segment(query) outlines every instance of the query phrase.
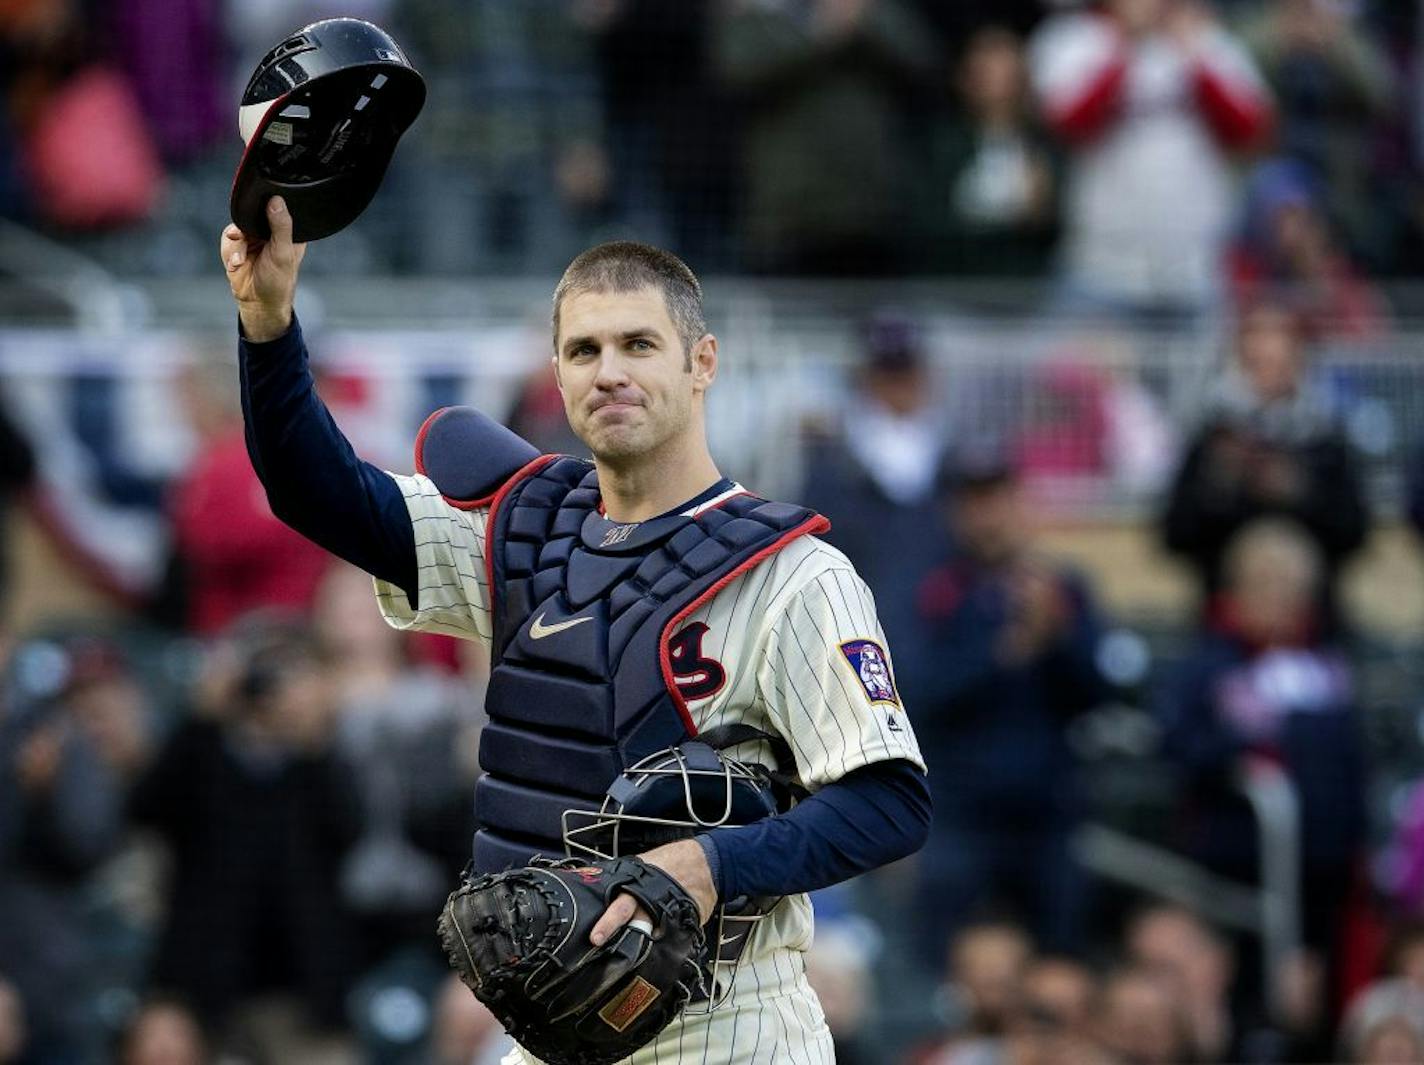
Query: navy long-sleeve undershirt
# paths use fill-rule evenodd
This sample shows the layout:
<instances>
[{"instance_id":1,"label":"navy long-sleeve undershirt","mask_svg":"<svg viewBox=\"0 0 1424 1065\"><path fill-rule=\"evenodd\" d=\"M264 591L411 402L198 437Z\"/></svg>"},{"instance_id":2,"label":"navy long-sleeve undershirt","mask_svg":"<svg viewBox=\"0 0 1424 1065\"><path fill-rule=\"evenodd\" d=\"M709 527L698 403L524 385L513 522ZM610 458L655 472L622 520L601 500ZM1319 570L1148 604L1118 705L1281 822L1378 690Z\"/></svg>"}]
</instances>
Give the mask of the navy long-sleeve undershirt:
<instances>
[{"instance_id":1,"label":"navy long-sleeve undershirt","mask_svg":"<svg viewBox=\"0 0 1424 1065\"><path fill-rule=\"evenodd\" d=\"M240 387L247 449L275 516L303 535L356 566L405 590L413 605L418 585L414 533L401 490L387 472L358 458L316 392L299 323L295 321L286 334L265 344L239 340Z\"/></svg>"},{"instance_id":2,"label":"navy long-sleeve undershirt","mask_svg":"<svg viewBox=\"0 0 1424 1065\"><path fill-rule=\"evenodd\" d=\"M418 583L413 530L402 493L388 473L358 458L316 393L299 324L295 323L285 335L263 344L239 340L241 395L249 454L276 516L334 554L403 589L414 603ZM824 787L785 814L749 826L715 830L706 837L720 897L792 894L827 886L912 853L921 846L928 832L931 803L925 776L910 762L898 760L867 765Z\"/></svg>"}]
</instances>

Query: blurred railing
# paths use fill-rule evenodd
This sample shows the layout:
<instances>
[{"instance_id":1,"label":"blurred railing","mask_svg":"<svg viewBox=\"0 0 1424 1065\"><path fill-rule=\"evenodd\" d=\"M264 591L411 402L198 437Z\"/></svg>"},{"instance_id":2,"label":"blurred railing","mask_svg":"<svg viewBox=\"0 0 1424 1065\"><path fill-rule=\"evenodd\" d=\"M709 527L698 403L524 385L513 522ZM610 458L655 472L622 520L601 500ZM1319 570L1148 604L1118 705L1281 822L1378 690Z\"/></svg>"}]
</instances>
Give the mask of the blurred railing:
<instances>
[{"instance_id":1,"label":"blurred railing","mask_svg":"<svg viewBox=\"0 0 1424 1065\"><path fill-rule=\"evenodd\" d=\"M841 422L853 433L860 402L854 374L866 319L874 313L895 313L919 325L948 441L998 438L1018 452L1041 497L1069 512L1131 517L1157 498L1205 398L1223 374L1226 324L1206 317L1189 330L1146 329L1049 311L1049 294L1034 286L916 281L863 283L742 280L708 279L708 317L721 341L722 362L710 420L713 448L728 469L769 494L792 492L799 480L804 428ZM503 417L526 381L547 360L549 280L462 281L407 279L317 280L303 288L297 303L316 357L334 371L366 377L380 386L368 412L398 461L436 394L441 401L474 402ZM0 284L0 372L15 393L38 396L80 373L113 375L121 391L145 390L161 410L163 379L201 352L233 350L233 312L223 279L215 268L210 278L103 288L93 297L109 309L89 316L72 283L63 292ZM1402 459L1424 434L1424 319L1399 325L1376 341L1326 344L1316 354L1311 376L1322 397L1342 418L1368 473L1372 494L1385 512L1398 507ZM144 453L143 434L173 429L137 426L134 446Z\"/></svg>"},{"instance_id":2,"label":"blurred railing","mask_svg":"<svg viewBox=\"0 0 1424 1065\"><path fill-rule=\"evenodd\" d=\"M1074 839L1076 858L1095 875L1124 884L1138 891L1189 907L1218 925L1257 936L1262 948L1262 999L1276 1016L1284 1015L1288 967L1301 948L1301 830L1298 793L1289 776L1278 766L1267 762L1243 762L1233 780L1234 789L1243 797L1253 813L1258 859L1257 883L1253 886L1227 879L1168 849L1101 823L1086 824Z\"/></svg>"}]
</instances>

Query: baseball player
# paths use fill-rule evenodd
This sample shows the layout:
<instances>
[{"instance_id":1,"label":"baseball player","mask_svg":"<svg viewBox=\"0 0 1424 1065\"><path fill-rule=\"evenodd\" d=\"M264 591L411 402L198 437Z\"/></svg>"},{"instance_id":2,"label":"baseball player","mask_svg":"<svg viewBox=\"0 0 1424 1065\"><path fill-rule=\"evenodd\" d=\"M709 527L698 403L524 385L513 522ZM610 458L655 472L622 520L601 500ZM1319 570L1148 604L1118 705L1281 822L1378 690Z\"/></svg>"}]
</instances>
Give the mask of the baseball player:
<instances>
[{"instance_id":1,"label":"baseball player","mask_svg":"<svg viewBox=\"0 0 1424 1065\"><path fill-rule=\"evenodd\" d=\"M830 1062L834 1056L830 1034L804 971L813 918L806 894L918 850L928 829L930 803L921 756L899 697L871 595L845 557L815 536L828 523L805 508L763 501L720 474L705 441L705 401L718 369L718 342L704 325L698 281L676 256L626 241L594 247L574 260L554 293L553 362L569 423L594 457L545 456L503 427L471 411L436 412L418 436L415 476L392 474L358 460L314 392L292 299L305 246L291 243L291 217L275 196L269 206L270 242L247 241L233 225L223 231L220 251L239 310L242 396L250 454L277 517L371 573L385 619L398 628L446 633L491 644L492 662L476 804L475 872L522 866L539 852L562 856L561 810L596 803L615 777L638 758L720 724L743 722L786 739L795 757L789 771L812 794L787 812L745 827L721 828L644 853L688 890L706 918L720 898L787 896L751 935L730 999L711 1013L682 1016L631 1062ZM611 903L591 935L597 943L635 916L635 901L623 894ZM771 762L770 751L747 748L736 755ZM533 1060L517 1049L508 1062Z\"/></svg>"}]
</instances>

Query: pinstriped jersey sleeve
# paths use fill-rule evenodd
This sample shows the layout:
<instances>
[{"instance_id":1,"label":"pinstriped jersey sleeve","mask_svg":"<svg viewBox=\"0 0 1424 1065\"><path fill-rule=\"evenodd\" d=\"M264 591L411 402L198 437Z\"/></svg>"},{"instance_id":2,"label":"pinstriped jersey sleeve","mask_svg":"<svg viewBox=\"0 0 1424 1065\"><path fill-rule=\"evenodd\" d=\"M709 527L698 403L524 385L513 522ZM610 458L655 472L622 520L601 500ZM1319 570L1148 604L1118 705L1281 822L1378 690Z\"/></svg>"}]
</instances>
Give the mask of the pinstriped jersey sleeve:
<instances>
[{"instance_id":1,"label":"pinstriped jersey sleeve","mask_svg":"<svg viewBox=\"0 0 1424 1065\"><path fill-rule=\"evenodd\" d=\"M413 607L402 589L376 578L376 600L387 623L398 629L440 633L467 639L491 640L491 626L485 557L487 508L465 511L448 504L431 480L423 475L391 475L404 497L414 534L418 588L418 606Z\"/></svg>"},{"instance_id":2,"label":"pinstriped jersey sleeve","mask_svg":"<svg viewBox=\"0 0 1424 1065\"><path fill-rule=\"evenodd\" d=\"M893 667L869 589L843 556L825 550L830 563L814 568L804 582L772 604L756 681L771 723L792 745L801 782L813 790L869 763L903 758L925 769L918 745L895 684Z\"/></svg>"}]
</instances>

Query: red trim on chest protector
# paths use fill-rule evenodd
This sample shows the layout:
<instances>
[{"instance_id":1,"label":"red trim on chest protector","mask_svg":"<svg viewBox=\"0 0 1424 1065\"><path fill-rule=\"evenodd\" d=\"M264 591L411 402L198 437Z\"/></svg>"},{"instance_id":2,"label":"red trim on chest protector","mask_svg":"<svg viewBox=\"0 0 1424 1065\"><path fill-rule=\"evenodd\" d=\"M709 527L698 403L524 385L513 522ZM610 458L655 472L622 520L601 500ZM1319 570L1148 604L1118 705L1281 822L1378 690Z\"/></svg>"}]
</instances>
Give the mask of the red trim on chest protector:
<instances>
[{"instance_id":1,"label":"red trim on chest protector","mask_svg":"<svg viewBox=\"0 0 1424 1065\"><path fill-rule=\"evenodd\" d=\"M495 518L498 507L513 488L527 479L548 464L562 456L554 454L538 456L525 465L507 480L490 498L489 510L486 517L485 563L487 582L488 607L492 620L495 616L496 604L496 587L494 573L494 562L495 550L503 547L492 542L495 526Z\"/></svg>"},{"instance_id":2,"label":"red trim on chest protector","mask_svg":"<svg viewBox=\"0 0 1424 1065\"><path fill-rule=\"evenodd\" d=\"M718 579L715 583L672 617L664 627L659 640L659 659L664 682L690 736L696 736L698 732L686 702L676 684L671 659L670 636L674 629L693 612L727 586L730 582L782 548L791 541L802 535L822 533L830 529L830 522L822 516L816 515L795 527Z\"/></svg>"},{"instance_id":3,"label":"red trim on chest protector","mask_svg":"<svg viewBox=\"0 0 1424 1065\"><path fill-rule=\"evenodd\" d=\"M413 447L416 472L422 475L427 475L423 454L424 443L430 429L438 418L451 408L447 406L436 409L424 420L418 431Z\"/></svg>"}]
</instances>

